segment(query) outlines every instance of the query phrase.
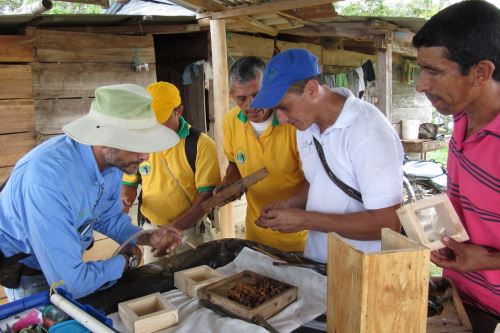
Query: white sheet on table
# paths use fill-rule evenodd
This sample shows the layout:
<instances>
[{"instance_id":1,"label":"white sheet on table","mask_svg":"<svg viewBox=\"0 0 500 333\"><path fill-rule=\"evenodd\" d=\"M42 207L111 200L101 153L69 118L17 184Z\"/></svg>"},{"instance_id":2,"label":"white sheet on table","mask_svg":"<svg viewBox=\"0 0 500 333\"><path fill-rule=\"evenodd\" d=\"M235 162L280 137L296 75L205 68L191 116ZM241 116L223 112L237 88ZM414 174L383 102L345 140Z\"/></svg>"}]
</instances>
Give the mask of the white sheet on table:
<instances>
[{"instance_id":1,"label":"white sheet on table","mask_svg":"<svg viewBox=\"0 0 500 333\"><path fill-rule=\"evenodd\" d=\"M327 286L326 277L312 270L290 266L273 266L272 262L276 260L261 253L245 247L233 262L217 270L229 276L233 275L244 270L250 270L298 287L298 299L282 311L269 319L268 322L280 332L289 332L310 321L326 311L326 294ZM176 289L163 294L179 311L179 324L161 332L170 333L194 333L201 332L230 333L240 332L263 333L268 332L264 328L239 320L220 316L214 312L200 305L197 298L192 298ZM125 332L124 327L117 313L108 316L113 319L114 327L121 332Z\"/></svg>"}]
</instances>

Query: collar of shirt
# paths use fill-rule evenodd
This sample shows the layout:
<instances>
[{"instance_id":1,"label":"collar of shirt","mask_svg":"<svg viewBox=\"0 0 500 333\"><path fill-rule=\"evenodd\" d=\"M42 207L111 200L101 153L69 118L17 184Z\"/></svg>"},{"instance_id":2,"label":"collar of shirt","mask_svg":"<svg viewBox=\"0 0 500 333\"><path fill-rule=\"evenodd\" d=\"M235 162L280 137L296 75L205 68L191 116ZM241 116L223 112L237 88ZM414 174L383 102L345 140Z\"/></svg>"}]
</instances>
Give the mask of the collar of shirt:
<instances>
[{"instance_id":1,"label":"collar of shirt","mask_svg":"<svg viewBox=\"0 0 500 333\"><path fill-rule=\"evenodd\" d=\"M346 100L340 114L335 122L322 133L320 133L319 127L316 122L304 131L308 131L315 136L319 138L323 135L326 135L330 132L335 129L339 129L346 128L352 125L357 117L357 109L354 104L356 103L356 98L349 89L345 88L334 88L333 91L347 98Z\"/></svg>"},{"instance_id":2,"label":"collar of shirt","mask_svg":"<svg viewBox=\"0 0 500 333\"><path fill-rule=\"evenodd\" d=\"M83 161L85 165L85 170L88 170L91 176L94 176L97 183L101 185L101 188L104 184L103 174L110 168L105 169L102 174L98 167L92 148L92 146L79 143L75 141L68 137L68 140L74 141L78 148Z\"/></svg>"},{"instance_id":3,"label":"collar of shirt","mask_svg":"<svg viewBox=\"0 0 500 333\"><path fill-rule=\"evenodd\" d=\"M238 112L237 118L244 124L246 124L248 121L248 119L244 112L240 109L239 114ZM279 123L279 121L277 117L275 112L273 112L273 114L272 127L276 127Z\"/></svg>"},{"instance_id":4,"label":"collar of shirt","mask_svg":"<svg viewBox=\"0 0 500 333\"><path fill-rule=\"evenodd\" d=\"M180 125L178 130L177 133L180 138L181 139L185 139L188 135L189 137L190 130L190 126L188 122L181 116L179 119L179 121Z\"/></svg>"},{"instance_id":5,"label":"collar of shirt","mask_svg":"<svg viewBox=\"0 0 500 333\"><path fill-rule=\"evenodd\" d=\"M467 129L468 121L467 113L461 112L454 115L454 124L453 137L455 141L455 144L458 150L462 150L464 143L468 142L472 142L477 140L481 138L489 132L495 135L500 135L500 114L498 115L483 128L473 135L465 139L465 134Z\"/></svg>"}]
</instances>

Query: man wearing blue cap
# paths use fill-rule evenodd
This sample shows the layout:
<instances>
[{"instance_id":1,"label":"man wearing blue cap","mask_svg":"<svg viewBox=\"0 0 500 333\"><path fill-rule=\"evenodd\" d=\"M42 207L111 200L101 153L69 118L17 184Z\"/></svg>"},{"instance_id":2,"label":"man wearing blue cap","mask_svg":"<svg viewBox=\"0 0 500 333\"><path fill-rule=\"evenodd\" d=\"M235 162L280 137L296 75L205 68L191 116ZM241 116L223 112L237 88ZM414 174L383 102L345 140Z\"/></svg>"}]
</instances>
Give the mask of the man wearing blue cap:
<instances>
[{"instance_id":1,"label":"man wearing blue cap","mask_svg":"<svg viewBox=\"0 0 500 333\"><path fill-rule=\"evenodd\" d=\"M122 276L124 269L132 268L143 255L134 241L127 245L123 244L142 229L132 224L129 216L122 212L120 193L122 173L135 173L141 162L148 159L149 153L168 149L180 141L176 133L158 123L151 109L151 96L144 88L130 84L103 86L96 90L95 99L88 114L62 127L65 134L51 139L38 146L18 161L0 194L0 282L5 288L6 294L11 301L48 289L50 284L62 281L66 289L77 299L103 287L108 286ZM82 255L92 242L94 230L101 232L124 246L118 255L102 261L84 261ZM173 228L165 228L139 237L136 244L152 246L163 253L178 245L181 233Z\"/></svg>"},{"instance_id":2,"label":"man wearing blue cap","mask_svg":"<svg viewBox=\"0 0 500 333\"><path fill-rule=\"evenodd\" d=\"M322 83L316 57L307 50L291 49L279 54L272 58L265 70L262 87L251 104L256 108L274 108L291 124L297 128L297 143L301 161L307 184L291 198L265 206L257 223L260 226L283 232L294 232L309 229L304 255L317 261L326 262L327 232L335 232L346 238L350 243L362 251L369 252L380 250L381 228L386 227L399 231L400 226L396 211L402 200L402 172L403 152L399 137L383 114L374 106L357 98L347 89L331 89Z\"/></svg>"}]
</instances>

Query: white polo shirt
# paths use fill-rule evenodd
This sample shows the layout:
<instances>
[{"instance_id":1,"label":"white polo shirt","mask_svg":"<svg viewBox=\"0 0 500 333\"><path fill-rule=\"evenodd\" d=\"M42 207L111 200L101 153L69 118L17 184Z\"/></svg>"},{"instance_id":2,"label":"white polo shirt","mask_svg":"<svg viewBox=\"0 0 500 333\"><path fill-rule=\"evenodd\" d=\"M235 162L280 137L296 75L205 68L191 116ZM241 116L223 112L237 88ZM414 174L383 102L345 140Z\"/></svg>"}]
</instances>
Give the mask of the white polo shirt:
<instances>
[{"instance_id":1,"label":"white polo shirt","mask_svg":"<svg viewBox=\"0 0 500 333\"><path fill-rule=\"evenodd\" d=\"M402 177L403 149L399 137L385 116L374 106L355 97L348 89L340 88L333 91L348 97L338 118L334 124L321 133L317 124L314 124L304 131L297 131L297 144L304 174L310 185L306 210L325 213L344 214L389 207L402 202ZM304 255L319 262L327 262L327 233L309 230ZM348 185L362 193L363 204L348 196L331 181L324 169L313 142L312 135L322 144L329 167L338 178ZM348 240L355 247L365 252L380 251L380 241L370 241Z\"/></svg>"}]
</instances>

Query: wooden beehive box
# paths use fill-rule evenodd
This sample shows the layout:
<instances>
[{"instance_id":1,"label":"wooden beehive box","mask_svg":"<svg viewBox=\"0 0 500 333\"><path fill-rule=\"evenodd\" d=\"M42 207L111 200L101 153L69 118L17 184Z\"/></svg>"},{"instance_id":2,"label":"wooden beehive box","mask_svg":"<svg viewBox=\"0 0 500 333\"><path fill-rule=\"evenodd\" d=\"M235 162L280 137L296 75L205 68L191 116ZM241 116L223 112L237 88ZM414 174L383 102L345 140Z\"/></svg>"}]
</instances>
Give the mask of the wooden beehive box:
<instances>
[{"instance_id":1,"label":"wooden beehive box","mask_svg":"<svg viewBox=\"0 0 500 333\"><path fill-rule=\"evenodd\" d=\"M199 291L204 287L210 284L218 281L225 278L225 275L205 265L200 266L181 271L175 272L174 275L174 284L176 288L182 291L186 294L192 297L198 297Z\"/></svg>"},{"instance_id":2,"label":"wooden beehive box","mask_svg":"<svg viewBox=\"0 0 500 333\"><path fill-rule=\"evenodd\" d=\"M153 294L134 299L124 302L118 304L118 312L121 319L128 331L132 333L150 333L165 329L178 323L178 310L165 299L159 292Z\"/></svg>"},{"instance_id":3,"label":"wooden beehive box","mask_svg":"<svg viewBox=\"0 0 500 333\"><path fill-rule=\"evenodd\" d=\"M374 332L395 333L426 333L427 307L429 276L429 264L430 250L411 240L385 227L382 231L382 252L364 253L349 245L341 236L331 232L328 237L328 287L327 304L328 332L370 333Z\"/></svg>"},{"instance_id":4,"label":"wooden beehive box","mask_svg":"<svg viewBox=\"0 0 500 333\"><path fill-rule=\"evenodd\" d=\"M416 241L432 250L436 250L445 247L441 240L442 236L448 236L459 242L465 241L469 239L468 235L446 194L440 194L412 203L410 203L398 209L397 212L402 225L409 238Z\"/></svg>"},{"instance_id":5,"label":"wooden beehive box","mask_svg":"<svg viewBox=\"0 0 500 333\"><path fill-rule=\"evenodd\" d=\"M240 317L250 320L257 317L261 317L264 319L268 319L279 312L297 299L298 293L298 288L283 282L275 280L257 273L247 270L212 284L206 287L201 294L200 298L205 299ZM251 289L254 284L258 280L263 281L267 281L280 288L280 293L260 304L253 306L245 305L229 298L231 294L234 294L234 290L244 285Z\"/></svg>"}]
</instances>

